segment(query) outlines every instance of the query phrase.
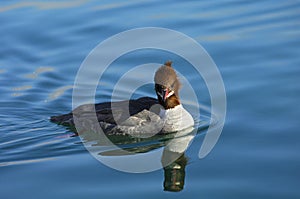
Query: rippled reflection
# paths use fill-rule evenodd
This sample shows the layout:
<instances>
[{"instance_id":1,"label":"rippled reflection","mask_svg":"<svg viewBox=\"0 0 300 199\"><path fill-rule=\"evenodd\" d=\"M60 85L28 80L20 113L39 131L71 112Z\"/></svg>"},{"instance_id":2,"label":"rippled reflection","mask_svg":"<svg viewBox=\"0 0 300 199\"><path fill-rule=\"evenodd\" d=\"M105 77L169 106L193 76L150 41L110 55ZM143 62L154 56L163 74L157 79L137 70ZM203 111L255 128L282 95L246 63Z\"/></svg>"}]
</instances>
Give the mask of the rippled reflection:
<instances>
[{"instance_id":1,"label":"rippled reflection","mask_svg":"<svg viewBox=\"0 0 300 199\"><path fill-rule=\"evenodd\" d=\"M61 96L68 90L73 88L73 85L66 85L68 86L63 86L55 90L54 92L50 93L46 101L46 102L54 100Z\"/></svg>"},{"instance_id":2,"label":"rippled reflection","mask_svg":"<svg viewBox=\"0 0 300 199\"><path fill-rule=\"evenodd\" d=\"M137 138L127 135L108 135L108 137L119 149L113 148L111 151L109 143L105 142L101 139L100 140L97 132L88 131L80 135L85 142L90 143L89 151L93 151L100 156L112 157L119 158L123 156L132 156L151 153L158 150L162 150L161 163L161 167L164 171L163 182L164 191L178 192L184 189L185 176L185 172L186 166L188 162L188 158L186 157L185 152L195 136L198 130L194 128L189 128L179 132L161 135L157 135L152 137L144 138Z\"/></svg>"},{"instance_id":3,"label":"rippled reflection","mask_svg":"<svg viewBox=\"0 0 300 199\"><path fill-rule=\"evenodd\" d=\"M34 72L24 75L26 78L35 79L42 73L47 72L54 71L54 68L52 67L38 67Z\"/></svg>"},{"instance_id":4,"label":"rippled reflection","mask_svg":"<svg viewBox=\"0 0 300 199\"><path fill-rule=\"evenodd\" d=\"M18 2L10 5L4 6L3 5L0 9L0 12L3 12L15 9L27 7L32 7L40 9L59 9L72 7L79 6L89 1L87 0L74 0L72 1L51 2L38 2L38 1Z\"/></svg>"}]
</instances>

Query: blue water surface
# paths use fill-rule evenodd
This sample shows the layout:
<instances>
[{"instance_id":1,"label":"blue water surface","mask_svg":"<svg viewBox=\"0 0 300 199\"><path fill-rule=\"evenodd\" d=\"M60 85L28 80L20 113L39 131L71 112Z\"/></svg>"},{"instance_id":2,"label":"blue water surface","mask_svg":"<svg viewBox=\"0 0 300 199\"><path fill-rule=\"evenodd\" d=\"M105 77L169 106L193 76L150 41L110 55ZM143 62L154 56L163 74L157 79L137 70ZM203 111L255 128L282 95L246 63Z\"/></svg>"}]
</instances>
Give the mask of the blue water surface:
<instances>
[{"instance_id":1,"label":"blue water surface","mask_svg":"<svg viewBox=\"0 0 300 199\"><path fill-rule=\"evenodd\" d=\"M20 1L16 0L0 2L0 96L0 188L1 198L134 198L282 198L300 198L299 184L300 174L299 116L300 86L299 82L300 70L300 5L299 1L163 1L117 1L72 0L56 1ZM224 82L227 98L227 112L225 126L217 144L208 156L202 159L197 158L205 133L198 134L185 154L188 160L185 170L185 183L182 191L175 193L163 190L164 173L163 169L147 173L136 174L117 171L102 164L91 156L85 148L81 139L68 129L50 122L49 116L70 112L72 108L72 90L77 71L85 58L98 44L113 35L129 29L144 27L160 27L172 29L184 33L201 44L210 55L218 67ZM199 103L206 107L210 106L209 94L202 79L197 79L184 59L168 52L146 50L125 55L112 64L112 69L108 70L99 87L96 97L97 102L109 101L111 96L114 84L123 73L140 64L149 63L162 63L169 59L173 60L175 69L184 73L185 78L191 81L198 90ZM133 97L149 96L156 97L153 88L149 85L137 90ZM124 85L118 94L120 98L128 91ZM133 79L138 81L142 75Z\"/></svg>"}]
</instances>

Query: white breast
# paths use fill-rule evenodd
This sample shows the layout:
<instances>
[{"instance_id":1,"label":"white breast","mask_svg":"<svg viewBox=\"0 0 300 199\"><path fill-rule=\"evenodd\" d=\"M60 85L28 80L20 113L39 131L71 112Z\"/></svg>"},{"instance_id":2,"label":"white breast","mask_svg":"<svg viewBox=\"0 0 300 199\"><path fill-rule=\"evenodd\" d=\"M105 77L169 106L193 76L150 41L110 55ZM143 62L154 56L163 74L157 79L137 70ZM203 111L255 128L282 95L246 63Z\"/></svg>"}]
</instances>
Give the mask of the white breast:
<instances>
[{"instance_id":1,"label":"white breast","mask_svg":"<svg viewBox=\"0 0 300 199\"><path fill-rule=\"evenodd\" d=\"M177 106L171 109L163 110L161 110L160 115L164 122L163 130L168 132L179 131L185 129L194 125L194 121L191 115L184 109L182 105L177 105Z\"/></svg>"}]
</instances>

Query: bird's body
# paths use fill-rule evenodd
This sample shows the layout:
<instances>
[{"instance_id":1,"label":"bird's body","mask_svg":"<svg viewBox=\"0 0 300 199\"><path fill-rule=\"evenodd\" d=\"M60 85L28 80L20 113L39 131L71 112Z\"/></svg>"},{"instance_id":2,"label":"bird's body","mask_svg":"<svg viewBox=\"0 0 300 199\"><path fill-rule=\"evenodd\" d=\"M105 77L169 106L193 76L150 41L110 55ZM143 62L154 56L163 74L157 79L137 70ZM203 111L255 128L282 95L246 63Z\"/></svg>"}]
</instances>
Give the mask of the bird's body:
<instances>
[{"instance_id":1,"label":"bird's body","mask_svg":"<svg viewBox=\"0 0 300 199\"><path fill-rule=\"evenodd\" d=\"M158 131L154 127L158 128L159 132L173 132L183 130L194 125L194 121L192 117L184 108L180 103L179 94L180 83L176 73L172 67L171 62L167 62L156 71L154 79L155 83L155 89L158 99L147 97L140 98L136 100L123 101L110 103L111 102L102 103L94 105L83 105L77 108L70 113L51 117L51 121L68 126L74 126L74 116L87 124L83 125L86 126L92 125L90 121L95 121L91 119L95 115L92 111L96 110L97 120L104 131L110 134L116 133L120 134L120 132L123 134L146 133L150 131Z\"/></svg>"},{"instance_id":2,"label":"bird's body","mask_svg":"<svg viewBox=\"0 0 300 199\"><path fill-rule=\"evenodd\" d=\"M194 121L192 117L184 108L181 104L166 110L165 109L161 109L160 114L159 114L164 123L163 128L164 131L167 132L172 132L181 130L185 129L194 125Z\"/></svg>"}]
</instances>

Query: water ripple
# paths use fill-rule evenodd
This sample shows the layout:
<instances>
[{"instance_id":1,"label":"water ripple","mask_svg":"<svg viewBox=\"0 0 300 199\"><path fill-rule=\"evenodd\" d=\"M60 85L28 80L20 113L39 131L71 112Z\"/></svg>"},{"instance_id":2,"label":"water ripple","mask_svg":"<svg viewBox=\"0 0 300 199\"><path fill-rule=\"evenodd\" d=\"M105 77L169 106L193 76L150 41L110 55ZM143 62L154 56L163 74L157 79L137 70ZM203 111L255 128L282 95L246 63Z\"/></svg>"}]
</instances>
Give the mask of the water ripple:
<instances>
[{"instance_id":1,"label":"water ripple","mask_svg":"<svg viewBox=\"0 0 300 199\"><path fill-rule=\"evenodd\" d=\"M50 93L46 101L47 102L54 100L63 95L67 90L72 89L73 89L73 85L65 85L67 86L63 86L55 90L54 92Z\"/></svg>"},{"instance_id":2,"label":"water ripple","mask_svg":"<svg viewBox=\"0 0 300 199\"><path fill-rule=\"evenodd\" d=\"M4 162L0 163L0 167L7 166L15 165L26 164L32 163L43 162L58 159L56 158L42 158L38 159L32 159L26 160L12 161Z\"/></svg>"},{"instance_id":3,"label":"water ripple","mask_svg":"<svg viewBox=\"0 0 300 199\"><path fill-rule=\"evenodd\" d=\"M44 10L51 9L63 9L73 7L82 6L80 5L87 3L85 2L90 2L87 0L73 0L71 1L52 2L37 2L31 1L25 2L17 2L17 3L5 6L3 6L0 8L0 12L4 12L16 9L28 7L31 7Z\"/></svg>"},{"instance_id":4,"label":"water ripple","mask_svg":"<svg viewBox=\"0 0 300 199\"><path fill-rule=\"evenodd\" d=\"M54 67L38 67L35 71L29 74L24 75L24 77L32 79L36 79L40 74L45 72L54 71Z\"/></svg>"}]
</instances>

